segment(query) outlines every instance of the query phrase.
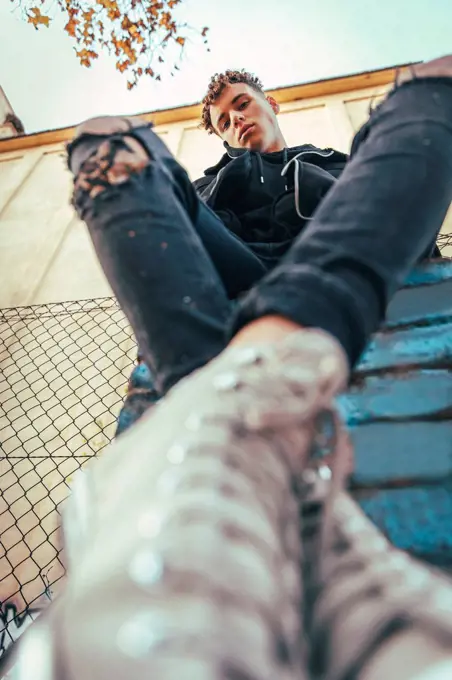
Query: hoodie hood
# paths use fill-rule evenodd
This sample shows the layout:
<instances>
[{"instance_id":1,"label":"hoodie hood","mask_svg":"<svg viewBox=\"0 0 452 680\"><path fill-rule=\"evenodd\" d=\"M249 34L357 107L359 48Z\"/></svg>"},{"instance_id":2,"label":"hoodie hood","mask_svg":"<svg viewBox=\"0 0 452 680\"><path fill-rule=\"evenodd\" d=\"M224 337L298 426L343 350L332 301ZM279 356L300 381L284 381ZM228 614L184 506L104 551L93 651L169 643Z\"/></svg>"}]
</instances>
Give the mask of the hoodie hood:
<instances>
[{"instance_id":1,"label":"hoodie hood","mask_svg":"<svg viewBox=\"0 0 452 680\"><path fill-rule=\"evenodd\" d=\"M223 168L234 159L239 157L247 153L248 149L230 147L225 141L222 145L225 147L226 151L220 159L216 164L212 166L207 168L204 172L204 176L210 176L215 175Z\"/></svg>"},{"instance_id":2,"label":"hoodie hood","mask_svg":"<svg viewBox=\"0 0 452 680\"><path fill-rule=\"evenodd\" d=\"M286 162L298 154L303 153L305 161L309 161L309 152L313 153L317 159L315 162L319 160L319 151L323 154L328 154L328 158L332 161L345 163L348 159L347 155L329 148L321 149L310 144L305 144L293 147L288 147L279 152L273 152L272 156L281 153L282 160ZM243 148L237 148L229 146L225 141L223 145L226 151L216 164L207 168L204 172L204 177L210 177L215 176L232 161L242 156L248 155L254 155L259 157L266 154L262 154Z\"/></svg>"}]
</instances>

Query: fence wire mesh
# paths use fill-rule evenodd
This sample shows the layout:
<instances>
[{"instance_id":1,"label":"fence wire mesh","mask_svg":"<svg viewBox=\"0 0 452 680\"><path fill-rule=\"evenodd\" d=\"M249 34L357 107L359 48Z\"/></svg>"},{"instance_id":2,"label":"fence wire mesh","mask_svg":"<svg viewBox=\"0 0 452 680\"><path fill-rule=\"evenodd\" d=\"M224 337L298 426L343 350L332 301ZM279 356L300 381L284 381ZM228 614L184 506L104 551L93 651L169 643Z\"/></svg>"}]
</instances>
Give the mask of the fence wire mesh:
<instances>
[{"instance_id":1,"label":"fence wire mesh","mask_svg":"<svg viewBox=\"0 0 452 680\"><path fill-rule=\"evenodd\" d=\"M57 507L68 495L71 476L89 460L98 455L114 436L117 417L124 399L127 382L136 354L136 345L130 327L114 298L102 298L82 301L15 308L0 310L0 525L1 529L0 570L0 657L57 588L64 574L57 531Z\"/></svg>"}]
</instances>

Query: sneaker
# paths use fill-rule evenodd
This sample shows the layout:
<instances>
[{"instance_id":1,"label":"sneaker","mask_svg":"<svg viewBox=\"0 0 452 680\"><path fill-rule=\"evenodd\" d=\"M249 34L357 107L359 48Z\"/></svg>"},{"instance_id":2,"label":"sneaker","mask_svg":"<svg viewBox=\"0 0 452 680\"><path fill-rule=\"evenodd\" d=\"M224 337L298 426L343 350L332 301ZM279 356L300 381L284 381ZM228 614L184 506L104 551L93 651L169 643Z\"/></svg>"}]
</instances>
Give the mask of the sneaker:
<instances>
[{"instance_id":1,"label":"sneaker","mask_svg":"<svg viewBox=\"0 0 452 680\"><path fill-rule=\"evenodd\" d=\"M80 474L63 517L70 570L65 593L35 628L35 648L31 633L24 642L20 657L35 653L37 639L47 639L47 658L59 657L54 667L65 667L73 680L110 680L149 677L172 680L307 680L303 631L300 618L302 602L299 491L309 452L322 446L318 430L328 419L333 397L347 382L347 365L344 353L334 339L319 330L304 330L291 335L278 345L247 348L231 347L211 363L182 381L87 471ZM29 672L37 679L34 663ZM22 670L21 680L32 677Z\"/></svg>"}]
</instances>

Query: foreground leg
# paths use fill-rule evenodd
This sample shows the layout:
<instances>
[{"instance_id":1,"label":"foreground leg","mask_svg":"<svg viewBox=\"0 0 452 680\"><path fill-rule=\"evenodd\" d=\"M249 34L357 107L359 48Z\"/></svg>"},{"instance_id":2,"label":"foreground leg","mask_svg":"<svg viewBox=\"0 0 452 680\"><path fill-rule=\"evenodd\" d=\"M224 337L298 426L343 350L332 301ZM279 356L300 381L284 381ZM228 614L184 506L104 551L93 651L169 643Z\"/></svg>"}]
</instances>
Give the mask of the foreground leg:
<instances>
[{"instance_id":1,"label":"foreground leg","mask_svg":"<svg viewBox=\"0 0 452 680\"><path fill-rule=\"evenodd\" d=\"M331 496L331 472L322 462L328 434L332 434L331 399L346 379L345 358L326 335L313 330L290 334L284 342L258 350L231 348L171 391L155 410L121 438L89 472L79 475L64 515L69 572L66 591L19 641L17 680L36 680L36 658L45 670L44 680L140 680L144 677L175 680L185 677L200 680L383 680L442 680L449 677L452 645L451 584L392 549L343 491ZM332 455L334 472L344 472L343 441L339 434L339 457Z\"/></svg>"},{"instance_id":2,"label":"foreground leg","mask_svg":"<svg viewBox=\"0 0 452 680\"><path fill-rule=\"evenodd\" d=\"M66 591L23 638L19 646L19 680L36 679L36 663L26 664L29 657L48 660L47 680L139 680L149 677L165 680L307 680L300 611L301 605L298 484L317 428L316 420L346 380L345 358L334 342L321 333L310 331L292 336L287 342L253 352L231 349L178 384L155 408L112 446L110 451L76 481L66 512L64 525L69 566Z\"/></svg>"}]
</instances>

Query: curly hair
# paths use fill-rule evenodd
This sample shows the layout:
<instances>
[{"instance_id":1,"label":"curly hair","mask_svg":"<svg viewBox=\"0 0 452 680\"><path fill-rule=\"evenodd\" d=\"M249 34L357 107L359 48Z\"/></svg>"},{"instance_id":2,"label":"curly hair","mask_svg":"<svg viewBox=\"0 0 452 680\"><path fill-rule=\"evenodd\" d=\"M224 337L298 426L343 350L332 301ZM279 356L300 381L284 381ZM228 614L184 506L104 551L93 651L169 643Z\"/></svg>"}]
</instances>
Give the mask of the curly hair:
<instances>
[{"instance_id":1,"label":"curly hair","mask_svg":"<svg viewBox=\"0 0 452 680\"><path fill-rule=\"evenodd\" d=\"M212 76L207 92L202 101L202 118L201 127L207 130L209 134L215 133L210 114L210 107L219 97L227 85L238 83L243 83L249 86L258 92L263 93L263 86L258 77L244 70L227 70L223 73L218 73Z\"/></svg>"}]
</instances>

